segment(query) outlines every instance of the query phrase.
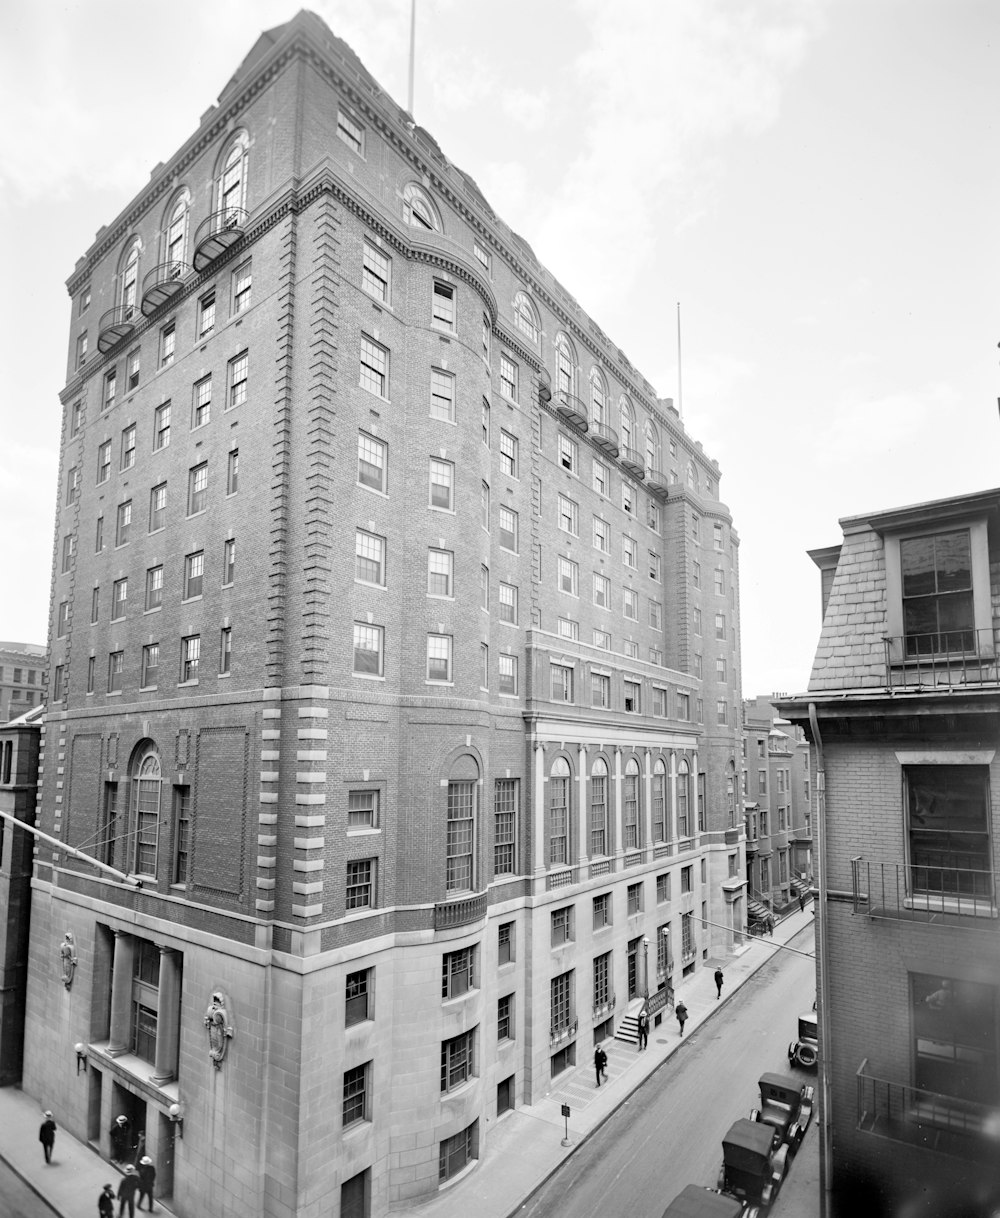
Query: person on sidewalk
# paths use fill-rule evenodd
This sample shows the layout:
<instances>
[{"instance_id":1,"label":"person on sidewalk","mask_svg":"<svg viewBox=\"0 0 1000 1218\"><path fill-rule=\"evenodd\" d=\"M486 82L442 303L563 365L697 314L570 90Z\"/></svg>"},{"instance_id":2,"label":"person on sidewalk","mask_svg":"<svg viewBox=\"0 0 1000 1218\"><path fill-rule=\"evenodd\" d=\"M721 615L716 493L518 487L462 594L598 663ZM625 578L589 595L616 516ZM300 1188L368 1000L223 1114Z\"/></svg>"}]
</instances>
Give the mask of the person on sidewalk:
<instances>
[{"instance_id":1,"label":"person on sidewalk","mask_svg":"<svg viewBox=\"0 0 1000 1218\"><path fill-rule=\"evenodd\" d=\"M602 1046L598 1045L595 1050L594 1061L597 1087L601 1087L602 1077L606 1080L607 1055Z\"/></svg>"},{"instance_id":2,"label":"person on sidewalk","mask_svg":"<svg viewBox=\"0 0 1000 1218\"><path fill-rule=\"evenodd\" d=\"M638 1047L640 1051L646 1049L648 1045L649 1023L648 1016L645 1010L641 1010L638 1019Z\"/></svg>"},{"instance_id":3,"label":"person on sidewalk","mask_svg":"<svg viewBox=\"0 0 1000 1218\"><path fill-rule=\"evenodd\" d=\"M40 1127L38 1136L43 1148L44 1157L46 1164L50 1164L55 1140L56 1126L51 1111L45 1110L44 1119Z\"/></svg>"},{"instance_id":4,"label":"person on sidewalk","mask_svg":"<svg viewBox=\"0 0 1000 1218\"><path fill-rule=\"evenodd\" d=\"M135 1196L139 1186L139 1178L135 1165L129 1165L119 1185L118 1192L119 1205L118 1218L123 1218L127 1205L130 1218L135 1218Z\"/></svg>"},{"instance_id":5,"label":"person on sidewalk","mask_svg":"<svg viewBox=\"0 0 1000 1218\"><path fill-rule=\"evenodd\" d=\"M724 980L724 975L721 967L717 967L714 974L714 978L717 989L717 1000L721 998L721 994Z\"/></svg>"},{"instance_id":6,"label":"person on sidewalk","mask_svg":"<svg viewBox=\"0 0 1000 1218\"><path fill-rule=\"evenodd\" d=\"M98 1204L99 1218L113 1218L114 1214L114 1210L115 1194L114 1187L111 1183L106 1183L98 1199Z\"/></svg>"},{"instance_id":7,"label":"person on sidewalk","mask_svg":"<svg viewBox=\"0 0 1000 1218\"><path fill-rule=\"evenodd\" d=\"M804 912L806 903L805 895L800 892L798 896L798 900L800 912Z\"/></svg>"},{"instance_id":8,"label":"person on sidewalk","mask_svg":"<svg viewBox=\"0 0 1000 1218\"><path fill-rule=\"evenodd\" d=\"M111 1159L122 1164L128 1158L131 1147L131 1141L129 1123L127 1117L123 1114L118 1116L109 1131L109 1135L111 1143Z\"/></svg>"},{"instance_id":9,"label":"person on sidewalk","mask_svg":"<svg viewBox=\"0 0 1000 1218\"><path fill-rule=\"evenodd\" d=\"M143 1156L140 1160L138 1165L139 1187L137 1202L137 1207L141 1212L143 1197L147 1197L149 1211L153 1213L153 1188L155 1180L156 1170L152 1160L149 1156Z\"/></svg>"},{"instance_id":10,"label":"person on sidewalk","mask_svg":"<svg viewBox=\"0 0 1000 1218\"><path fill-rule=\"evenodd\" d=\"M684 1002L678 1002L675 1007L675 1014L679 1025L680 1035L683 1036L685 1023L688 1017L688 1012Z\"/></svg>"}]
</instances>

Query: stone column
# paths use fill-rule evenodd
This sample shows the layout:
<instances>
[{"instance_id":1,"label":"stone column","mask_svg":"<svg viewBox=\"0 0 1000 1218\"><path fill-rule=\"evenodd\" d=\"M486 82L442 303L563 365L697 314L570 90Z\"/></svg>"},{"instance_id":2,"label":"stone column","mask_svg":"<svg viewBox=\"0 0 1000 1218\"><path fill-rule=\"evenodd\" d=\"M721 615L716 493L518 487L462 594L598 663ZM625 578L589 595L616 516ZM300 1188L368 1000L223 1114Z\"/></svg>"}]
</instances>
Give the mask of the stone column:
<instances>
[{"instance_id":1,"label":"stone column","mask_svg":"<svg viewBox=\"0 0 1000 1218\"><path fill-rule=\"evenodd\" d=\"M669 840L675 844L677 840L677 756L676 751L671 751L670 757L669 780L668 786L670 806L669 810L668 831Z\"/></svg>"},{"instance_id":2,"label":"stone column","mask_svg":"<svg viewBox=\"0 0 1000 1218\"><path fill-rule=\"evenodd\" d=\"M610 822L614 824L615 842L615 857L621 859L624 854L624 837L622 791L622 778L621 747L617 744L614 749L614 769L612 787L613 795Z\"/></svg>"},{"instance_id":3,"label":"stone column","mask_svg":"<svg viewBox=\"0 0 1000 1218\"><path fill-rule=\"evenodd\" d=\"M652 760L651 751L647 747L644 751L644 770L643 789L644 793L643 806L643 814L641 820L641 845L651 858L653 837L652 832Z\"/></svg>"},{"instance_id":4,"label":"stone column","mask_svg":"<svg viewBox=\"0 0 1000 1218\"><path fill-rule=\"evenodd\" d=\"M539 875L546 871L546 854L544 800L544 745L536 740L534 744L533 830L534 836L534 874Z\"/></svg>"},{"instance_id":5,"label":"stone column","mask_svg":"<svg viewBox=\"0 0 1000 1218\"><path fill-rule=\"evenodd\" d=\"M178 954L172 949L159 944L160 959L159 968L157 1032L152 1082L161 1085L177 1077L177 1068L179 1041L180 997L180 974Z\"/></svg>"},{"instance_id":6,"label":"stone column","mask_svg":"<svg viewBox=\"0 0 1000 1218\"><path fill-rule=\"evenodd\" d=\"M589 833L588 779L587 762L587 747L581 743L578 747L578 815L577 819L578 829L578 864L581 869L585 867L590 854ZM582 869L579 878L583 878Z\"/></svg>"},{"instance_id":7,"label":"stone column","mask_svg":"<svg viewBox=\"0 0 1000 1218\"><path fill-rule=\"evenodd\" d=\"M134 966L134 938L124 931L116 930L114 934L114 950L110 1024L108 1052L110 1056L117 1056L129 1051L131 1039L131 994Z\"/></svg>"}]
</instances>

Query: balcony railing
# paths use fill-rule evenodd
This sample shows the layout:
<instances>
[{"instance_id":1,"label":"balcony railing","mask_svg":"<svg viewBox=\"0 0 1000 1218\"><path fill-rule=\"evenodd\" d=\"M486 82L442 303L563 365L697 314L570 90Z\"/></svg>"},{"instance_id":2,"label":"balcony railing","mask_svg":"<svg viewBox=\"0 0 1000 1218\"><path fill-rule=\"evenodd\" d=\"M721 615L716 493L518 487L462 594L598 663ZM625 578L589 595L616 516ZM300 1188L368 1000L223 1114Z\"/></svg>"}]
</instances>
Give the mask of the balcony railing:
<instances>
[{"instance_id":1,"label":"balcony railing","mask_svg":"<svg viewBox=\"0 0 1000 1218\"><path fill-rule=\"evenodd\" d=\"M144 277L142 283L141 310L144 316L150 316L174 296L180 292L190 268L185 263L178 261L167 261L152 268Z\"/></svg>"},{"instance_id":2,"label":"balcony railing","mask_svg":"<svg viewBox=\"0 0 1000 1218\"><path fill-rule=\"evenodd\" d=\"M227 207L210 215L200 223L195 233L193 261L194 269L199 272L203 271L219 256L242 237L248 218L247 210L239 207Z\"/></svg>"},{"instance_id":3,"label":"balcony railing","mask_svg":"<svg viewBox=\"0 0 1000 1218\"><path fill-rule=\"evenodd\" d=\"M983 930L996 934L997 905L995 877L993 871L932 865L877 862L859 856L851 860L854 911L868 914L871 919L909 920L937 927L960 926L964 929Z\"/></svg>"},{"instance_id":4,"label":"balcony railing","mask_svg":"<svg viewBox=\"0 0 1000 1218\"><path fill-rule=\"evenodd\" d=\"M447 929L466 925L483 919L486 915L487 901L486 893L436 904L434 908L434 930Z\"/></svg>"},{"instance_id":5,"label":"balcony railing","mask_svg":"<svg viewBox=\"0 0 1000 1218\"><path fill-rule=\"evenodd\" d=\"M868 1060L864 1059L857 1072L857 1103L856 1122L858 1130L895 1141L965 1159L993 1158L1000 1135L1000 1109L877 1077L868 1072Z\"/></svg>"},{"instance_id":6,"label":"balcony railing","mask_svg":"<svg viewBox=\"0 0 1000 1218\"><path fill-rule=\"evenodd\" d=\"M617 433L613 428L605 424L594 422L590 429L590 435L595 445L613 457L617 457L619 452L619 441Z\"/></svg>"},{"instance_id":7,"label":"balcony railing","mask_svg":"<svg viewBox=\"0 0 1000 1218\"><path fill-rule=\"evenodd\" d=\"M133 304L120 305L108 310L101 316L98 326L97 347L102 354L111 350L123 339L131 335L135 330L141 319L139 308Z\"/></svg>"},{"instance_id":8,"label":"balcony railing","mask_svg":"<svg viewBox=\"0 0 1000 1218\"><path fill-rule=\"evenodd\" d=\"M567 1040L576 1035L578 1028L578 1020L574 1019L571 1023L550 1026L550 1047Z\"/></svg>"},{"instance_id":9,"label":"balcony railing","mask_svg":"<svg viewBox=\"0 0 1000 1218\"><path fill-rule=\"evenodd\" d=\"M555 407L557 411L564 419L575 427L584 432L588 431L588 416L586 404L580 399L563 391L558 391L555 396Z\"/></svg>"},{"instance_id":10,"label":"balcony railing","mask_svg":"<svg viewBox=\"0 0 1000 1218\"><path fill-rule=\"evenodd\" d=\"M887 684L890 689L949 688L1000 684L1000 631L994 627L886 637L884 643Z\"/></svg>"},{"instance_id":11,"label":"balcony railing","mask_svg":"<svg viewBox=\"0 0 1000 1218\"><path fill-rule=\"evenodd\" d=\"M669 478L666 472L659 469L648 468L646 472L646 480L647 484L651 490L663 496L667 496L669 489Z\"/></svg>"},{"instance_id":12,"label":"balcony railing","mask_svg":"<svg viewBox=\"0 0 1000 1218\"><path fill-rule=\"evenodd\" d=\"M594 1005L592 1011L592 1017L595 1022L605 1018L614 1012L616 1005L616 997L613 993L606 1001Z\"/></svg>"},{"instance_id":13,"label":"balcony railing","mask_svg":"<svg viewBox=\"0 0 1000 1218\"><path fill-rule=\"evenodd\" d=\"M619 449L618 459L623 466L637 478L645 478L646 469L643 455L636 449L623 445Z\"/></svg>"},{"instance_id":14,"label":"balcony railing","mask_svg":"<svg viewBox=\"0 0 1000 1218\"><path fill-rule=\"evenodd\" d=\"M576 883L578 879L577 868L570 868L568 869L548 873L546 877L546 887L548 891L558 888Z\"/></svg>"}]
</instances>

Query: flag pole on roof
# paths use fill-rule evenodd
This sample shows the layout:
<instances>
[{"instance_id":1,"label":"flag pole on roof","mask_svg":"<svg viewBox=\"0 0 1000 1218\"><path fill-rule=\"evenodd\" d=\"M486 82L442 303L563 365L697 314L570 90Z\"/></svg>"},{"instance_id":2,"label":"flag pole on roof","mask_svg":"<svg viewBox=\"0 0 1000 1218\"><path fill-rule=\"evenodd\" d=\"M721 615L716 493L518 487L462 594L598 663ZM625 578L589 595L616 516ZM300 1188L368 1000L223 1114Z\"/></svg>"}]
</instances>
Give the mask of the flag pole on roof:
<instances>
[{"instance_id":1,"label":"flag pole on roof","mask_svg":"<svg viewBox=\"0 0 1000 1218\"><path fill-rule=\"evenodd\" d=\"M678 373L678 414L683 421L682 367L681 356L681 314L680 303L677 302L676 310L677 318L677 355Z\"/></svg>"},{"instance_id":2,"label":"flag pole on roof","mask_svg":"<svg viewBox=\"0 0 1000 1218\"><path fill-rule=\"evenodd\" d=\"M414 74L415 52L415 30L416 0L411 0L411 15L409 61L408 96L408 112L413 119L414 97Z\"/></svg>"}]
</instances>

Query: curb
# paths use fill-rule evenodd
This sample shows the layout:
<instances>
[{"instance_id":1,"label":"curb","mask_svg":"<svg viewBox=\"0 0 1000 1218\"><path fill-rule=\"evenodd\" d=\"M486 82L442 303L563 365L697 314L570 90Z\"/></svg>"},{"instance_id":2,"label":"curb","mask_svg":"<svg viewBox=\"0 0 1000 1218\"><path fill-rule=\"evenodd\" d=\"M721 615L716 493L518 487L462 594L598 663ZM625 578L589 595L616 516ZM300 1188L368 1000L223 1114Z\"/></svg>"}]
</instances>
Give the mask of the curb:
<instances>
[{"instance_id":1,"label":"curb","mask_svg":"<svg viewBox=\"0 0 1000 1218\"><path fill-rule=\"evenodd\" d=\"M0 1160L11 1173L36 1197L47 1207L47 1211L59 1218L64 1218L63 1212L55 1207L51 1201L42 1193L34 1183L30 1180L9 1160L0 1151Z\"/></svg>"}]
</instances>

